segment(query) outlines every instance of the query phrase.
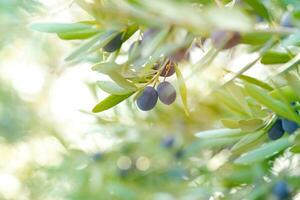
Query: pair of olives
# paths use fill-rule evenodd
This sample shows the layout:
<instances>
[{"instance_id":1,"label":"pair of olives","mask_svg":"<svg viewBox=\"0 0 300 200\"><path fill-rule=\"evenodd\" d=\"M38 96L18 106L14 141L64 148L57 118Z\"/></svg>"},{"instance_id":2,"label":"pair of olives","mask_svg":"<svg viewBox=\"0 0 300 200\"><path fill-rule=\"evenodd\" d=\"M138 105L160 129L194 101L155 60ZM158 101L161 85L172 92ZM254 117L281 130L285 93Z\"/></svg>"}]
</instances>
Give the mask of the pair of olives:
<instances>
[{"instance_id":1,"label":"pair of olives","mask_svg":"<svg viewBox=\"0 0 300 200\"><path fill-rule=\"evenodd\" d=\"M271 128L269 129L268 134L269 138L272 140L276 140L282 137L286 131L289 134L293 134L299 127L299 126L296 122L286 119L277 119Z\"/></svg>"},{"instance_id":2,"label":"pair of olives","mask_svg":"<svg viewBox=\"0 0 300 200\"><path fill-rule=\"evenodd\" d=\"M166 81L159 83L156 90L154 87L148 86L144 88L144 89L140 95L137 99L137 105L139 109L144 111L148 111L154 108L157 103L158 99L163 103L167 105L171 104L175 101L176 97L176 91L172 84Z\"/></svg>"}]
</instances>

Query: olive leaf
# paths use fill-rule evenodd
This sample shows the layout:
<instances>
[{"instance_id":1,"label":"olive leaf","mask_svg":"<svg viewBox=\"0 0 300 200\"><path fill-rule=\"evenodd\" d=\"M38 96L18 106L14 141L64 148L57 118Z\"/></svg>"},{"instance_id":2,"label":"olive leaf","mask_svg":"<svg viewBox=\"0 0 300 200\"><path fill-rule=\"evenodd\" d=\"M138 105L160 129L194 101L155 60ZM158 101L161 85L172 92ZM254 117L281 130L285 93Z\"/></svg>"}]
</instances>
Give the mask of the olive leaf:
<instances>
[{"instance_id":1,"label":"olive leaf","mask_svg":"<svg viewBox=\"0 0 300 200\"><path fill-rule=\"evenodd\" d=\"M250 164L252 163L261 161L266 159L276 154L290 146L292 142L291 141L288 137L285 137L272 142L270 142L268 143L263 145L257 149L253 150L238 158L234 161L234 163L239 164Z\"/></svg>"},{"instance_id":2,"label":"olive leaf","mask_svg":"<svg viewBox=\"0 0 300 200\"><path fill-rule=\"evenodd\" d=\"M178 82L180 93L184 109L186 115L189 116L189 113L187 101L187 91L186 87L185 82L181 73L177 65L175 65L175 70Z\"/></svg>"},{"instance_id":3,"label":"olive leaf","mask_svg":"<svg viewBox=\"0 0 300 200\"><path fill-rule=\"evenodd\" d=\"M93 112L95 113L100 112L107 110L111 108L128 98L134 93L132 92L127 94L121 95L111 95L106 98L95 106L92 111Z\"/></svg>"}]
</instances>

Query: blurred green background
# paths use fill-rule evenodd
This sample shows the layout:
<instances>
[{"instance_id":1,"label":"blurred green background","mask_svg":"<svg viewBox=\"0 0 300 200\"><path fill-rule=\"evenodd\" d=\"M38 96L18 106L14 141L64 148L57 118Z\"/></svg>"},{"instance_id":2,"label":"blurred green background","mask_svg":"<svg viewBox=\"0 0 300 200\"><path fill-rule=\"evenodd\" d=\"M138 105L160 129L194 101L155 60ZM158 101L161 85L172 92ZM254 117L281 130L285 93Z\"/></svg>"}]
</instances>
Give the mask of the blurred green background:
<instances>
[{"instance_id":1,"label":"blurred green background","mask_svg":"<svg viewBox=\"0 0 300 200\"><path fill-rule=\"evenodd\" d=\"M242 56L234 52L221 54L213 63L207 63L211 68L195 77L191 75L195 72L189 69L189 63L183 63L187 79L189 106L192 111L189 117L185 115L180 101L169 107L159 103L154 111L146 113L138 111L134 102L127 101L105 113L98 115L90 112L95 104L106 95L97 88L95 82L103 77L89 69L93 59L66 63L64 59L79 42L64 41L53 35L33 31L28 27L35 22L61 22L68 23L93 19L72 1L57 0L53 1L21 0L0 0L0 159L0 200L100 200L119 199L124 200L147 199L162 200L275 199L271 188L275 180L285 180L290 183L295 199L300 198L297 192L299 187L299 156L283 151L279 160L272 157L268 160L246 166L233 164L230 155L235 154L230 151L236 138L218 138L206 141L196 138L194 134L201 130L223 127L220 119L233 116L228 107L233 107L240 102L233 101L239 95L244 95L240 88L230 84L219 94L208 96L216 82L225 75L221 69L229 63L233 66L243 66L253 58L256 46L249 50L239 49ZM270 69L262 68L260 64L247 72L260 78L270 74ZM202 50L198 48L191 54L192 60L199 60L209 49L205 45ZM237 117L244 117L244 109L233 109ZM275 18L284 11L273 9ZM190 1L194 3L206 3L211 1ZM270 167L270 161L275 164ZM279 79L278 82L286 82Z\"/></svg>"}]
</instances>

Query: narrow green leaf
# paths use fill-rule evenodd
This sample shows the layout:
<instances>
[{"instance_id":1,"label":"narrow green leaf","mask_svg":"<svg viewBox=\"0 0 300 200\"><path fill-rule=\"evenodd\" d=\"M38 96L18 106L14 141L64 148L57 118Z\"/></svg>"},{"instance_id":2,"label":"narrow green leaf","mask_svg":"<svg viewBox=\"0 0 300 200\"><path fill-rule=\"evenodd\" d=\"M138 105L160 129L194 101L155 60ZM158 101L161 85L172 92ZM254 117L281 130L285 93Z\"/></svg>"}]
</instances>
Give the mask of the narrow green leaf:
<instances>
[{"instance_id":1,"label":"narrow green leaf","mask_svg":"<svg viewBox=\"0 0 300 200\"><path fill-rule=\"evenodd\" d=\"M102 63L98 63L92 66L92 70L96 71L100 73L107 74L109 74L116 71L120 70L122 67L122 66L114 62L100 62Z\"/></svg>"},{"instance_id":2,"label":"narrow green leaf","mask_svg":"<svg viewBox=\"0 0 300 200\"><path fill-rule=\"evenodd\" d=\"M289 111L290 113L289 107L280 101L277 100L270 96L267 92L260 88L259 88L256 86L248 84L245 84L245 89L249 95L253 97L255 99L260 103L272 110L279 115L283 117L285 117L291 120L295 120L297 121L299 119L295 119L294 116L290 115Z\"/></svg>"},{"instance_id":3,"label":"narrow green leaf","mask_svg":"<svg viewBox=\"0 0 300 200\"><path fill-rule=\"evenodd\" d=\"M261 63L264 64L276 64L285 63L292 59L293 56L292 56L287 53L281 52L269 51L265 53L264 54L261 59Z\"/></svg>"},{"instance_id":4,"label":"narrow green leaf","mask_svg":"<svg viewBox=\"0 0 300 200\"><path fill-rule=\"evenodd\" d=\"M91 37L95 35L101 31L97 29L85 29L83 30L79 30L67 32L61 33L56 34L59 35L57 36L64 40L71 40L86 39Z\"/></svg>"},{"instance_id":5,"label":"narrow green leaf","mask_svg":"<svg viewBox=\"0 0 300 200\"><path fill-rule=\"evenodd\" d=\"M245 2L246 3L253 8L254 11L262 17L268 20L269 21L271 21L271 18L269 13L267 9L263 3L262 1L258 0L244 0Z\"/></svg>"},{"instance_id":6,"label":"narrow green leaf","mask_svg":"<svg viewBox=\"0 0 300 200\"><path fill-rule=\"evenodd\" d=\"M300 32L296 32L296 33L290 35L281 42L281 45L286 48L287 48L294 45L295 47L296 45L299 46L300 44Z\"/></svg>"},{"instance_id":7,"label":"narrow green leaf","mask_svg":"<svg viewBox=\"0 0 300 200\"><path fill-rule=\"evenodd\" d=\"M252 77L245 75L239 75L238 78L245 81L249 83L251 83L260 87L267 90L273 90L273 89L269 84L259 80L253 77Z\"/></svg>"},{"instance_id":8,"label":"narrow green leaf","mask_svg":"<svg viewBox=\"0 0 300 200\"><path fill-rule=\"evenodd\" d=\"M142 53L141 53L143 57L147 57L151 55L158 47L164 40L166 38L169 31L169 28L168 28L161 31L156 34L155 34L153 38L150 38L146 41L144 47L143 45Z\"/></svg>"},{"instance_id":9,"label":"narrow green leaf","mask_svg":"<svg viewBox=\"0 0 300 200\"><path fill-rule=\"evenodd\" d=\"M175 65L175 70L178 82L180 93L184 109L186 115L189 116L189 111L187 101L187 91L186 87L185 82L181 73L177 65Z\"/></svg>"},{"instance_id":10,"label":"narrow green leaf","mask_svg":"<svg viewBox=\"0 0 300 200\"><path fill-rule=\"evenodd\" d=\"M136 88L135 84L124 78L120 73L116 72L113 72L109 73L110 78L115 82L121 87L126 89L133 90L133 91L137 89Z\"/></svg>"},{"instance_id":11,"label":"narrow green leaf","mask_svg":"<svg viewBox=\"0 0 300 200\"><path fill-rule=\"evenodd\" d=\"M121 87L115 83L111 81L97 81L97 86L103 90L104 92L115 95L124 95L129 93L133 91L132 90L126 89Z\"/></svg>"},{"instance_id":12,"label":"narrow green leaf","mask_svg":"<svg viewBox=\"0 0 300 200\"><path fill-rule=\"evenodd\" d=\"M241 42L241 43L245 44L254 45L262 45L264 44L271 39L274 34L275 33L261 32L244 32L246 33L242 33Z\"/></svg>"},{"instance_id":13,"label":"narrow green leaf","mask_svg":"<svg viewBox=\"0 0 300 200\"><path fill-rule=\"evenodd\" d=\"M239 127L244 131L248 132L257 130L258 128L262 127L263 123L263 120L259 119L248 119L246 120L241 120L237 123L239 123Z\"/></svg>"},{"instance_id":14,"label":"narrow green leaf","mask_svg":"<svg viewBox=\"0 0 300 200\"><path fill-rule=\"evenodd\" d=\"M282 100L284 98L290 102L299 101L300 98L299 97L294 91L292 87L288 85L286 86L285 86L272 90L274 91L269 92L270 96L272 96L272 97L277 99L278 100Z\"/></svg>"},{"instance_id":15,"label":"narrow green leaf","mask_svg":"<svg viewBox=\"0 0 300 200\"><path fill-rule=\"evenodd\" d=\"M285 149L291 145L291 142L288 137L285 137L278 140L274 141L273 141L261 146L260 148L253 150L238 158L234 161L234 163L239 164L250 164L256 162L262 161L276 154Z\"/></svg>"},{"instance_id":16,"label":"narrow green leaf","mask_svg":"<svg viewBox=\"0 0 300 200\"><path fill-rule=\"evenodd\" d=\"M233 153L240 153L244 151L249 151L249 150L252 146L256 145L257 141L261 138L262 138L263 134L266 134L266 132L262 130L256 132L248 134L242 138L236 143L234 145L231 149L232 152L233 150Z\"/></svg>"},{"instance_id":17,"label":"narrow green leaf","mask_svg":"<svg viewBox=\"0 0 300 200\"><path fill-rule=\"evenodd\" d=\"M84 43L75 50L66 58L65 59L66 61L70 61L82 55L83 54L85 54L94 44L95 46L95 44L102 36L99 34L96 35L89 40Z\"/></svg>"},{"instance_id":18,"label":"narrow green leaf","mask_svg":"<svg viewBox=\"0 0 300 200\"><path fill-rule=\"evenodd\" d=\"M228 128L235 129L235 128L239 128L239 125L238 120L225 119L221 119L221 121L223 125L224 126Z\"/></svg>"},{"instance_id":19,"label":"narrow green leaf","mask_svg":"<svg viewBox=\"0 0 300 200\"><path fill-rule=\"evenodd\" d=\"M91 25L82 23L74 23L70 24L64 23L36 23L31 25L31 29L42 32L53 33L63 33L82 30L88 29L91 29L92 27Z\"/></svg>"},{"instance_id":20,"label":"narrow green leaf","mask_svg":"<svg viewBox=\"0 0 300 200\"><path fill-rule=\"evenodd\" d=\"M76 58L80 58L88 53L88 52L93 51L102 47L106 45L112 38L116 36L117 32L108 31L105 33L100 33L94 36L88 40L72 52L65 60L68 61L74 60Z\"/></svg>"},{"instance_id":21,"label":"narrow green leaf","mask_svg":"<svg viewBox=\"0 0 300 200\"><path fill-rule=\"evenodd\" d=\"M241 129L232 129L225 128L221 129L218 129L203 131L196 133L195 136L199 138L206 139L223 138L231 137L235 137L242 136L244 134Z\"/></svg>"},{"instance_id":22,"label":"narrow green leaf","mask_svg":"<svg viewBox=\"0 0 300 200\"><path fill-rule=\"evenodd\" d=\"M92 112L97 113L97 112L101 112L107 110L111 108L128 98L133 94L133 92L128 94L122 95L111 95L109 96L105 99L99 103L93 108Z\"/></svg>"},{"instance_id":23,"label":"narrow green leaf","mask_svg":"<svg viewBox=\"0 0 300 200\"><path fill-rule=\"evenodd\" d=\"M227 92L225 92L220 90L215 93L214 94L216 99L227 108L231 111L239 114L244 116L248 116L248 114L238 102Z\"/></svg>"},{"instance_id":24,"label":"narrow green leaf","mask_svg":"<svg viewBox=\"0 0 300 200\"><path fill-rule=\"evenodd\" d=\"M138 26L136 25L132 25L128 27L125 34L123 38L123 42L127 40L138 30Z\"/></svg>"}]
</instances>

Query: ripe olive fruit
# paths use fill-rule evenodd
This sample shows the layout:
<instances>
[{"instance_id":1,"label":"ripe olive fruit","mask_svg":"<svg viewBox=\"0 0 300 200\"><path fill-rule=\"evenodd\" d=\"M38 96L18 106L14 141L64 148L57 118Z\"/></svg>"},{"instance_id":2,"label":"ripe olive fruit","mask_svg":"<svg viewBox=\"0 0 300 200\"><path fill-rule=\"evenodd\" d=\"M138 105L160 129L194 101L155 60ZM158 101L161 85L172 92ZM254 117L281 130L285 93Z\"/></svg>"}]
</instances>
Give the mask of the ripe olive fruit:
<instances>
[{"instance_id":1,"label":"ripe olive fruit","mask_svg":"<svg viewBox=\"0 0 300 200\"><path fill-rule=\"evenodd\" d=\"M289 198L290 194L290 193L287 183L283 181L278 181L274 186L272 192L279 200L284 200Z\"/></svg>"},{"instance_id":2,"label":"ripe olive fruit","mask_svg":"<svg viewBox=\"0 0 300 200\"><path fill-rule=\"evenodd\" d=\"M283 127L282 129L282 124L281 119L277 119L276 121L270 129L269 128L268 135L271 140L276 140L283 136L284 132Z\"/></svg>"},{"instance_id":3,"label":"ripe olive fruit","mask_svg":"<svg viewBox=\"0 0 300 200\"><path fill-rule=\"evenodd\" d=\"M241 36L238 32L234 32L228 31L220 30L212 33L211 36L212 43L216 48L221 49L228 49L233 47L240 43L241 37Z\"/></svg>"},{"instance_id":4,"label":"ripe olive fruit","mask_svg":"<svg viewBox=\"0 0 300 200\"><path fill-rule=\"evenodd\" d=\"M137 105L141 110L146 111L150 110L154 108L156 104L158 99L158 95L156 91L153 87L149 86L147 86L140 95L137 99Z\"/></svg>"},{"instance_id":5,"label":"ripe olive fruit","mask_svg":"<svg viewBox=\"0 0 300 200\"><path fill-rule=\"evenodd\" d=\"M168 61L167 63L162 70L160 74L160 76L164 77L168 77L172 76L175 72L175 63L171 61ZM155 64L153 68L155 70L161 69L160 68L160 67L162 64L160 61L159 63Z\"/></svg>"},{"instance_id":6,"label":"ripe olive fruit","mask_svg":"<svg viewBox=\"0 0 300 200\"><path fill-rule=\"evenodd\" d=\"M166 148L171 148L173 146L174 142L174 140L175 140L173 136L168 136L164 138L163 139L161 142L161 146L165 147Z\"/></svg>"},{"instance_id":7,"label":"ripe olive fruit","mask_svg":"<svg viewBox=\"0 0 300 200\"><path fill-rule=\"evenodd\" d=\"M176 52L170 56L169 57L170 61L175 62L179 62L183 60L188 60L189 58L189 54L188 49L184 48L182 48L180 49Z\"/></svg>"},{"instance_id":8,"label":"ripe olive fruit","mask_svg":"<svg viewBox=\"0 0 300 200\"><path fill-rule=\"evenodd\" d=\"M173 103L175 101L176 97L176 91L172 84L166 81L163 82L162 82L158 85L157 90L158 96L161 102L167 105L169 105Z\"/></svg>"},{"instance_id":9,"label":"ripe olive fruit","mask_svg":"<svg viewBox=\"0 0 300 200\"><path fill-rule=\"evenodd\" d=\"M103 47L103 50L107 52L113 52L119 49L120 49L120 48L122 45L122 37L123 33L120 33L117 35L109 42Z\"/></svg>"},{"instance_id":10,"label":"ripe olive fruit","mask_svg":"<svg viewBox=\"0 0 300 200\"><path fill-rule=\"evenodd\" d=\"M287 119L283 119L281 120L282 122L282 127L284 131L290 134L293 134L299 127L299 125L295 122Z\"/></svg>"},{"instance_id":11,"label":"ripe olive fruit","mask_svg":"<svg viewBox=\"0 0 300 200\"><path fill-rule=\"evenodd\" d=\"M280 23L281 26L285 27L289 27L289 28L293 27L292 20L292 14L289 12L285 12L282 17Z\"/></svg>"}]
</instances>

